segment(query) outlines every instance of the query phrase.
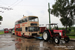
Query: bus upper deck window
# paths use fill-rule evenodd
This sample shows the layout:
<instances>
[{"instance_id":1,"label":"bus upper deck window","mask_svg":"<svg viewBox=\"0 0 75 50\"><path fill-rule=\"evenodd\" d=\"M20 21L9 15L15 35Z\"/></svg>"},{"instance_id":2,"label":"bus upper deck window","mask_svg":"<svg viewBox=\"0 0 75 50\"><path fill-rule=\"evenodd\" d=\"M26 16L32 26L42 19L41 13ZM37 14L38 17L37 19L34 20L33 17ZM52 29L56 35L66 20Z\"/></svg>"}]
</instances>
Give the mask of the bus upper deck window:
<instances>
[{"instance_id":1,"label":"bus upper deck window","mask_svg":"<svg viewBox=\"0 0 75 50\"><path fill-rule=\"evenodd\" d=\"M19 21L18 22L18 23L22 23L22 20L21 20Z\"/></svg>"},{"instance_id":2,"label":"bus upper deck window","mask_svg":"<svg viewBox=\"0 0 75 50\"><path fill-rule=\"evenodd\" d=\"M27 22L27 18L26 17L25 22Z\"/></svg>"},{"instance_id":3,"label":"bus upper deck window","mask_svg":"<svg viewBox=\"0 0 75 50\"><path fill-rule=\"evenodd\" d=\"M19 23L17 22L16 22L15 25Z\"/></svg>"},{"instance_id":4,"label":"bus upper deck window","mask_svg":"<svg viewBox=\"0 0 75 50\"><path fill-rule=\"evenodd\" d=\"M23 18L22 22L25 22Z\"/></svg>"},{"instance_id":5,"label":"bus upper deck window","mask_svg":"<svg viewBox=\"0 0 75 50\"><path fill-rule=\"evenodd\" d=\"M38 22L38 18L36 17L29 17L29 21Z\"/></svg>"}]
</instances>

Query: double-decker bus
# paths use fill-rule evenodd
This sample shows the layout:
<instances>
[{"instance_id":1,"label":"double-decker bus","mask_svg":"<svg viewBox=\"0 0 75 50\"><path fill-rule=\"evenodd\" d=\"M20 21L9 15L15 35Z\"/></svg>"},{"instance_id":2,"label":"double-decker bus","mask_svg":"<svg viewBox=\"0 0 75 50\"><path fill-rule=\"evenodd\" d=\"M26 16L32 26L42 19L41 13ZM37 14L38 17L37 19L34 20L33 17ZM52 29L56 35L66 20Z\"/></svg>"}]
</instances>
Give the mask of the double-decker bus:
<instances>
[{"instance_id":1,"label":"double-decker bus","mask_svg":"<svg viewBox=\"0 0 75 50\"><path fill-rule=\"evenodd\" d=\"M30 37L34 36L37 35L35 36L39 35L39 20L37 16L24 16L23 18L15 22L15 35L19 36Z\"/></svg>"},{"instance_id":2,"label":"double-decker bus","mask_svg":"<svg viewBox=\"0 0 75 50\"><path fill-rule=\"evenodd\" d=\"M9 33L9 32L8 28L5 28L4 31L4 33Z\"/></svg>"}]
</instances>

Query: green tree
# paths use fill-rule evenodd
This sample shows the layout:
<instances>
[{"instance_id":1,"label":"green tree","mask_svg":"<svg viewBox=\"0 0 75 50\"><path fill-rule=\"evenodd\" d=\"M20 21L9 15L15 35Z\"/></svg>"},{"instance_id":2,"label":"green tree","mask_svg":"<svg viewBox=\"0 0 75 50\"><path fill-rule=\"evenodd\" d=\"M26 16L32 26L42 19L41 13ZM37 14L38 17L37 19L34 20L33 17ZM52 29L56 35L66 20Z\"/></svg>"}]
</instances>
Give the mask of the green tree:
<instances>
[{"instance_id":1,"label":"green tree","mask_svg":"<svg viewBox=\"0 0 75 50\"><path fill-rule=\"evenodd\" d=\"M66 26L66 27L69 26L69 30L71 26L73 25L73 20L70 19L70 18L67 18L67 19L66 18L62 18L60 20L63 26ZM66 26L66 25L68 25ZM67 21L66 21L67 20ZM67 30L67 29L66 30Z\"/></svg>"},{"instance_id":2,"label":"green tree","mask_svg":"<svg viewBox=\"0 0 75 50\"><path fill-rule=\"evenodd\" d=\"M0 22L2 20L2 16L0 16Z\"/></svg>"},{"instance_id":3,"label":"green tree","mask_svg":"<svg viewBox=\"0 0 75 50\"><path fill-rule=\"evenodd\" d=\"M64 27L65 26L66 26L66 30L67 30L67 26L71 27L73 24L73 19L75 15L75 1L73 0L56 0L55 4L52 6L51 14L56 15L54 16L59 17L60 15L61 19L60 20Z\"/></svg>"}]
</instances>

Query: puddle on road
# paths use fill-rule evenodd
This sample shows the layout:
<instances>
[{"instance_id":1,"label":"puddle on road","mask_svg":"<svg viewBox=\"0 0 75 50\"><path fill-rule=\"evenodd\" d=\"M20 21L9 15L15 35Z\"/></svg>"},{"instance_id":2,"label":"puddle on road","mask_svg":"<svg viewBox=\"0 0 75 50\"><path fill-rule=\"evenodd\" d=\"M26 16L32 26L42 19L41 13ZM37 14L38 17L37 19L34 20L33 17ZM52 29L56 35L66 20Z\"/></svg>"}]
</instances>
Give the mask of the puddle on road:
<instances>
[{"instance_id":1,"label":"puddle on road","mask_svg":"<svg viewBox=\"0 0 75 50\"><path fill-rule=\"evenodd\" d=\"M13 44L13 45L0 48L0 50L15 50L15 44Z\"/></svg>"},{"instance_id":2,"label":"puddle on road","mask_svg":"<svg viewBox=\"0 0 75 50\"><path fill-rule=\"evenodd\" d=\"M75 42L71 41L69 43L65 43L65 42L61 40L60 44L56 44L52 42L46 42L42 40L37 40L33 38L31 39L24 38L15 36L16 35L7 34L3 35L2 34L2 38L0 34L0 50L75 50Z\"/></svg>"},{"instance_id":3,"label":"puddle on road","mask_svg":"<svg viewBox=\"0 0 75 50\"><path fill-rule=\"evenodd\" d=\"M11 45L15 43L14 41L11 41L15 39L16 38L12 38L11 35L12 34L2 34L4 35L0 35L0 50L3 50L1 49L9 46L13 46Z\"/></svg>"},{"instance_id":4,"label":"puddle on road","mask_svg":"<svg viewBox=\"0 0 75 50\"><path fill-rule=\"evenodd\" d=\"M75 45L74 44L75 42L71 42L71 40L69 43L65 43L65 42L61 40L60 44L51 43L38 40L36 42L36 39L31 39L21 38L17 38L16 41L19 41L14 45L16 46L16 50L75 50ZM73 44L72 45L72 43L73 43Z\"/></svg>"}]
</instances>

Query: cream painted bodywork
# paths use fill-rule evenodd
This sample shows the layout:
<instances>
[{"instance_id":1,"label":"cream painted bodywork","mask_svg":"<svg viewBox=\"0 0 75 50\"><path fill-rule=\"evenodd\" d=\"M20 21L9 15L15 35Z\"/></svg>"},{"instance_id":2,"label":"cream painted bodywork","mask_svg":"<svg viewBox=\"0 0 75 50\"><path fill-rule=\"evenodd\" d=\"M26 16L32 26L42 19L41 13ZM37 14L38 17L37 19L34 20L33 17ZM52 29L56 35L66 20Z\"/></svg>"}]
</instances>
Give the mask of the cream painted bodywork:
<instances>
[{"instance_id":1,"label":"cream painted bodywork","mask_svg":"<svg viewBox=\"0 0 75 50\"><path fill-rule=\"evenodd\" d=\"M35 32L29 32L27 31L26 33L25 29L26 27L30 27L31 25L31 23L36 23L38 25L36 26L32 26L35 27L39 27L39 21L37 22L27 21L29 22L24 22L20 24L20 28L22 28L21 34L22 36L24 32L24 35L30 36L34 33L38 33L36 34L39 35L39 31ZM25 15L21 20L27 17ZM37 17L35 16L27 16L30 17Z\"/></svg>"}]
</instances>

